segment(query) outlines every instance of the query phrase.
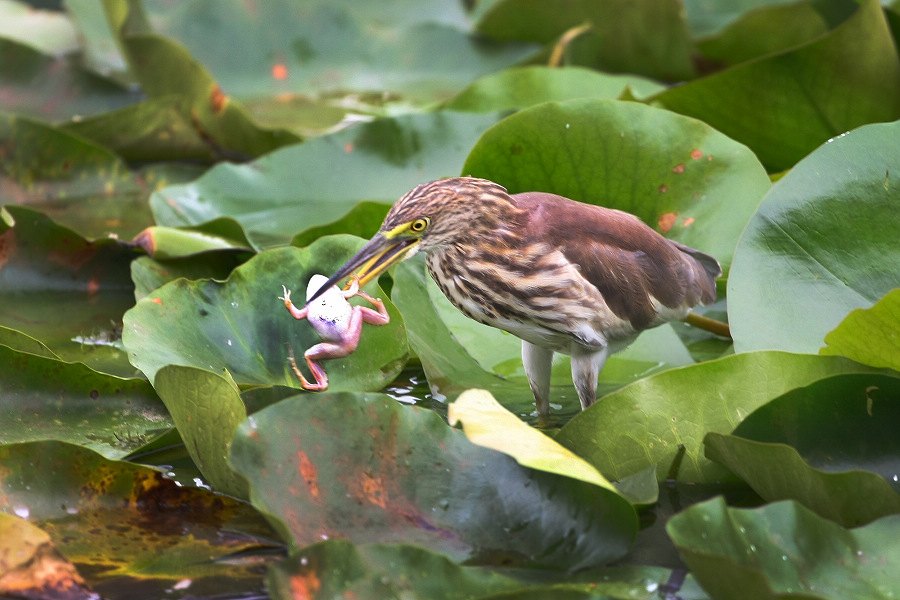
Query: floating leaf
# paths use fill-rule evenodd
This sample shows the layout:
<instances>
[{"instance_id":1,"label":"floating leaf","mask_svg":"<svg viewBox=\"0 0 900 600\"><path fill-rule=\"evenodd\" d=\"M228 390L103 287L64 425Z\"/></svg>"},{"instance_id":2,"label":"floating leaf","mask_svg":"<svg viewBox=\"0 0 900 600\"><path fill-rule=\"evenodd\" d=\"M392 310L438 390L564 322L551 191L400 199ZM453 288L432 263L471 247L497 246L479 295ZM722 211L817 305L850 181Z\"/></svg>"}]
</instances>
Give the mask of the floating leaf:
<instances>
[{"instance_id":1,"label":"floating leaf","mask_svg":"<svg viewBox=\"0 0 900 600\"><path fill-rule=\"evenodd\" d=\"M496 116L444 112L378 120L274 152L248 165L221 164L191 184L169 187L153 195L151 205L158 224L172 226L198 225L223 216L234 218L242 225L251 243L257 248L287 244L295 235L331 224L341 219L363 200L391 204L417 184L427 180L456 175L470 147L487 128L498 120Z\"/></svg>"},{"instance_id":2,"label":"floating leaf","mask_svg":"<svg viewBox=\"0 0 900 600\"><path fill-rule=\"evenodd\" d=\"M143 2L158 31L179 41L206 67L228 92L242 98L283 95L355 92L347 100L370 94L380 101L427 104L444 99L481 75L515 64L533 52L533 46L524 44L501 44L469 35L468 20L461 4L435 0L417 2L413 11L405 0L382 1L377 7L363 7L353 0L337 0L299 5L289 0L272 0L252 7L243 3L201 0L175 12L164 2ZM238 61L234 55L234 47L243 48Z\"/></svg>"},{"instance_id":3,"label":"floating leaf","mask_svg":"<svg viewBox=\"0 0 900 600\"><path fill-rule=\"evenodd\" d=\"M896 241L900 227L900 185L895 181L900 175L900 123L867 125L823 145L776 183L764 199L739 242L728 284L729 313L736 350L780 349L796 352L818 353L823 339L852 309L870 306L899 284L900 248Z\"/></svg>"},{"instance_id":4,"label":"floating leaf","mask_svg":"<svg viewBox=\"0 0 900 600\"><path fill-rule=\"evenodd\" d=\"M180 279L164 286L140 301L125 316L124 342L132 362L153 381L158 371L168 364L198 367L219 374L226 368L238 383L251 384L301 386L288 363L291 349L303 369L302 352L322 341L307 322L294 319L280 300L283 285L294 291L294 301L301 306L309 279L315 274L332 273L363 245L363 240L345 235L322 239L307 249L285 248L263 252L234 270L225 282L202 280L193 282ZM384 299L392 322L382 327L364 325L358 349L349 357L325 362L332 390L380 389L395 377L408 357L403 321L389 301ZM375 297L386 297L374 284L366 289Z\"/></svg>"},{"instance_id":5,"label":"floating leaf","mask_svg":"<svg viewBox=\"0 0 900 600\"><path fill-rule=\"evenodd\" d=\"M545 103L514 114L486 131L470 153L462 172L496 181L513 193L539 191L555 193L582 202L628 211L680 242L713 254L727 271L737 239L771 185L761 165L748 149L701 122L632 102L580 99L559 103Z\"/></svg>"},{"instance_id":6,"label":"floating leaf","mask_svg":"<svg viewBox=\"0 0 900 600\"><path fill-rule=\"evenodd\" d=\"M270 545L272 530L245 504L205 489L179 486L156 470L122 461L110 461L87 449L58 442L0 445L0 489L3 499L0 511L25 516L45 531L61 553L80 567L88 583L101 594L104 585L158 588L189 578L190 592L200 597L226 592L233 594L259 589L258 564L231 562L231 555Z\"/></svg>"},{"instance_id":7,"label":"floating leaf","mask_svg":"<svg viewBox=\"0 0 900 600\"><path fill-rule=\"evenodd\" d=\"M625 554L637 531L637 518L630 504L617 494L592 484L522 467L507 455L471 444L462 432L448 427L434 412L404 406L384 395L327 394L288 399L252 415L240 428L231 448L231 465L251 483L251 500L297 549L326 538L343 537L356 543L393 542L416 544L474 564L528 564L572 570L605 563Z\"/></svg>"},{"instance_id":8,"label":"floating leaf","mask_svg":"<svg viewBox=\"0 0 900 600\"><path fill-rule=\"evenodd\" d=\"M827 35L785 53L748 62L708 77L666 90L650 101L674 111L700 119L732 138L749 146L772 172L788 169L826 140L867 123L890 121L900 118L900 62L880 4L877 0L864 1L854 15ZM847 172L842 168L829 174L836 175Z\"/></svg>"},{"instance_id":9,"label":"floating leaf","mask_svg":"<svg viewBox=\"0 0 900 600\"><path fill-rule=\"evenodd\" d=\"M690 578L679 588L668 585L668 579L677 577L674 571L655 567L616 567L572 573L547 570L524 573L516 570L457 565L446 557L414 546L387 544L371 544L356 546L345 540L327 540L299 550L287 560L271 567L267 579L267 587L275 598L293 599L298 589L314 598L350 597L365 598L401 598L411 593L420 598L451 600L458 599L534 599L549 598L570 600L585 599L631 598L639 600L653 600L659 597L658 590L668 589L684 600L707 598Z\"/></svg>"},{"instance_id":10,"label":"floating leaf","mask_svg":"<svg viewBox=\"0 0 900 600\"><path fill-rule=\"evenodd\" d=\"M861 375L845 374L827 378L790 391L753 412L734 431L733 437L708 433L704 441L707 457L726 466L743 479L766 501L789 499L797 500L821 516L850 527L866 523L886 515L900 512L900 446L894 425L900 420L900 378L874 374Z\"/></svg>"},{"instance_id":11,"label":"floating leaf","mask_svg":"<svg viewBox=\"0 0 900 600\"><path fill-rule=\"evenodd\" d=\"M70 230L55 224L46 216L23 207L9 205L3 208L13 225L0 224L0 244L3 248L3 259L0 263L0 293L5 309L0 315L0 325L19 331L42 342L58 357L69 362L80 361L99 371L132 378L137 372L119 347L119 319L133 303L133 292L128 265L134 253L115 240L87 241Z\"/></svg>"},{"instance_id":12,"label":"floating leaf","mask_svg":"<svg viewBox=\"0 0 900 600\"><path fill-rule=\"evenodd\" d=\"M79 117L98 114L108 110L124 107L139 101L142 96L136 91L129 91L114 82L82 68L75 59L67 57L52 57L24 44L0 37L0 54L4 59L0 64L0 83L4 92L0 97L0 110L18 113L32 118L55 122L63 122ZM2 5L9 5L8 1Z\"/></svg>"},{"instance_id":13,"label":"floating leaf","mask_svg":"<svg viewBox=\"0 0 900 600\"><path fill-rule=\"evenodd\" d=\"M900 372L900 290L896 289L887 294L868 309L856 309L850 312L838 326L824 337L827 346L819 350L821 354L845 356L859 362L875 367L888 367Z\"/></svg>"},{"instance_id":14,"label":"floating leaf","mask_svg":"<svg viewBox=\"0 0 900 600\"><path fill-rule=\"evenodd\" d=\"M485 112L523 108L546 101L561 101L583 97L616 99L627 89L641 96L647 96L662 90L662 86L650 80L632 75L611 75L579 67L552 68L543 66L527 66L507 69L481 78L455 96L443 106L448 109L467 111Z\"/></svg>"},{"instance_id":15,"label":"floating leaf","mask_svg":"<svg viewBox=\"0 0 900 600\"><path fill-rule=\"evenodd\" d=\"M670 520L667 529L685 562L704 589L717 599L753 598L761 600L813 598L888 598L900 594L900 584L895 574L900 566L900 516L888 516L860 529L848 530L821 518L802 506L792 502L780 502L752 510L728 508L721 497L695 505Z\"/></svg>"},{"instance_id":16,"label":"floating leaf","mask_svg":"<svg viewBox=\"0 0 900 600\"><path fill-rule=\"evenodd\" d=\"M606 396L566 424L554 439L591 463L609 479L618 480L657 464L658 479L676 478L684 482L713 482L732 478L728 471L701 455L702 437L709 432L729 433L749 414L766 403L790 390L839 373L867 373L869 369L846 359L775 352L755 352L736 355L652 375Z\"/></svg>"},{"instance_id":17,"label":"floating leaf","mask_svg":"<svg viewBox=\"0 0 900 600\"><path fill-rule=\"evenodd\" d=\"M558 5L537 0L504 0L487 4L477 26L478 31L495 39L531 41L545 43L553 41L568 30L587 24L591 27L580 38L587 38L581 46L577 37L570 50L578 64L604 71L634 73L662 80L676 81L691 78L695 72L691 60L692 45L683 16L683 8L679 3L669 0L619 0L603 2L594 2L590 0L575 0L568 2L563 9Z\"/></svg>"},{"instance_id":18,"label":"floating leaf","mask_svg":"<svg viewBox=\"0 0 900 600\"><path fill-rule=\"evenodd\" d=\"M196 368L170 365L159 370L154 380L154 387L168 409L192 459L203 475L217 491L241 498L247 498L247 486L245 481L235 474L227 464L228 450L237 428L248 416L235 383L215 373Z\"/></svg>"},{"instance_id":19,"label":"floating leaf","mask_svg":"<svg viewBox=\"0 0 900 600\"><path fill-rule=\"evenodd\" d=\"M127 380L98 373L79 363L69 364L58 360L15 351L5 346L0 346L0 379L3 383L3 392L0 396L0 443L20 442L47 439L61 440L87 447L109 458L120 458L166 432L172 425L172 421L148 382L139 379Z\"/></svg>"}]
</instances>

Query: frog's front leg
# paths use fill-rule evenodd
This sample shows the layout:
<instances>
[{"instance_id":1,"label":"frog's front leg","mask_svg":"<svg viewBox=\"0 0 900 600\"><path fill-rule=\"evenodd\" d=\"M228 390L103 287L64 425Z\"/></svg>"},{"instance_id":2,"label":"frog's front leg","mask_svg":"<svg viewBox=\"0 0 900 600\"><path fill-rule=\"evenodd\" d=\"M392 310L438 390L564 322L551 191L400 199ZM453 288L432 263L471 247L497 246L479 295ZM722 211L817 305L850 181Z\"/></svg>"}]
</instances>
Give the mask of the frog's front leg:
<instances>
[{"instance_id":1,"label":"frog's front leg","mask_svg":"<svg viewBox=\"0 0 900 600\"><path fill-rule=\"evenodd\" d=\"M301 309L297 309L292 303L290 297L292 292L283 285L283 296L278 298L283 301L286 307L294 318L299 320L307 317L309 310L308 305Z\"/></svg>"}]
</instances>

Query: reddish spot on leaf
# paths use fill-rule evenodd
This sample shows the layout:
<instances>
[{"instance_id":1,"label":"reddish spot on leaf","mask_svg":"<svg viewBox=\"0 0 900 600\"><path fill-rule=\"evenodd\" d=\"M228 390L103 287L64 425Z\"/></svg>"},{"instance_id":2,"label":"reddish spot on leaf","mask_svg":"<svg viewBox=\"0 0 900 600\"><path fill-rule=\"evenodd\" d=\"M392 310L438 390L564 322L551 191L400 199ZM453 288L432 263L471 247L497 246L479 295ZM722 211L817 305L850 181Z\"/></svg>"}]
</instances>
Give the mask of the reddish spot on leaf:
<instances>
[{"instance_id":1,"label":"reddish spot on leaf","mask_svg":"<svg viewBox=\"0 0 900 600\"><path fill-rule=\"evenodd\" d=\"M699 149L693 149L691 153L691 158L695 160L702 158L703 154Z\"/></svg>"},{"instance_id":2,"label":"reddish spot on leaf","mask_svg":"<svg viewBox=\"0 0 900 600\"><path fill-rule=\"evenodd\" d=\"M218 85L216 85L210 95L210 107L214 114L219 114L223 111L227 101L227 97Z\"/></svg>"},{"instance_id":3,"label":"reddish spot on leaf","mask_svg":"<svg viewBox=\"0 0 900 600\"><path fill-rule=\"evenodd\" d=\"M674 173L678 173L679 174L684 172L685 168L685 164L683 163L678 165L677 165L672 169Z\"/></svg>"},{"instance_id":4,"label":"reddish spot on leaf","mask_svg":"<svg viewBox=\"0 0 900 600\"><path fill-rule=\"evenodd\" d=\"M713 156L711 155L708 156L708 161L712 161L713 160Z\"/></svg>"},{"instance_id":5,"label":"reddish spot on leaf","mask_svg":"<svg viewBox=\"0 0 900 600\"><path fill-rule=\"evenodd\" d=\"M272 75L274 79L279 80L283 80L287 78L288 74L287 67L283 64L279 63L272 67Z\"/></svg>"},{"instance_id":6,"label":"reddish spot on leaf","mask_svg":"<svg viewBox=\"0 0 900 600\"><path fill-rule=\"evenodd\" d=\"M660 231L664 233L668 232L672 227L675 223L677 219L677 214L673 212L669 212L663 214L659 216L658 221L658 226Z\"/></svg>"},{"instance_id":7,"label":"reddish spot on leaf","mask_svg":"<svg viewBox=\"0 0 900 600\"><path fill-rule=\"evenodd\" d=\"M668 186L667 186L663 184L659 186L658 191L661 193L666 193L668 190Z\"/></svg>"},{"instance_id":8,"label":"reddish spot on leaf","mask_svg":"<svg viewBox=\"0 0 900 600\"><path fill-rule=\"evenodd\" d=\"M319 497L319 491L317 470L304 451L298 451L299 469L301 475L306 482L308 486L311 496L315 497Z\"/></svg>"},{"instance_id":9,"label":"reddish spot on leaf","mask_svg":"<svg viewBox=\"0 0 900 600\"><path fill-rule=\"evenodd\" d=\"M301 574L291 576L291 587L292 597L296 600L311 600L317 596L321 584L314 571L310 570Z\"/></svg>"},{"instance_id":10,"label":"reddish spot on leaf","mask_svg":"<svg viewBox=\"0 0 900 600\"><path fill-rule=\"evenodd\" d=\"M162 306L162 302L161 298L157 297L156 297L151 300L151 301L161 306Z\"/></svg>"},{"instance_id":11,"label":"reddish spot on leaf","mask_svg":"<svg viewBox=\"0 0 900 600\"><path fill-rule=\"evenodd\" d=\"M349 142L345 144L344 149L345 153L350 153L354 150L354 146L352 142Z\"/></svg>"},{"instance_id":12,"label":"reddish spot on leaf","mask_svg":"<svg viewBox=\"0 0 900 600\"><path fill-rule=\"evenodd\" d=\"M91 276L88 281L88 295L93 296L99 291L100 287L100 280L95 276Z\"/></svg>"},{"instance_id":13,"label":"reddish spot on leaf","mask_svg":"<svg viewBox=\"0 0 900 600\"><path fill-rule=\"evenodd\" d=\"M362 487L366 498L372 503L385 510L387 495L383 483L380 477L373 477L366 472L363 476Z\"/></svg>"},{"instance_id":14,"label":"reddish spot on leaf","mask_svg":"<svg viewBox=\"0 0 900 600\"><path fill-rule=\"evenodd\" d=\"M71 163L69 160L65 160L63 163L62 167L63 171L68 171L71 167Z\"/></svg>"},{"instance_id":15,"label":"reddish spot on leaf","mask_svg":"<svg viewBox=\"0 0 900 600\"><path fill-rule=\"evenodd\" d=\"M695 220L693 217L688 217L683 219L683 225L686 227L690 226Z\"/></svg>"}]
</instances>

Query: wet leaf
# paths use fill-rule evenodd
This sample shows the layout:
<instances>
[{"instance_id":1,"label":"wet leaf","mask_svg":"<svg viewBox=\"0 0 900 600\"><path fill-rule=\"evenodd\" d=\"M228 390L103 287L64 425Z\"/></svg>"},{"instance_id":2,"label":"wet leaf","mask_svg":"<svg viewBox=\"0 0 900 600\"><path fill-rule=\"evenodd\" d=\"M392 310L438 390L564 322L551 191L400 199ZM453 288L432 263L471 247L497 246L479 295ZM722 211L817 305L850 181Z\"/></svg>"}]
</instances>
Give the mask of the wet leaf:
<instances>
[{"instance_id":1,"label":"wet leaf","mask_svg":"<svg viewBox=\"0 0 900 600\"><path fill-rule=\"evenodd\" d=\"M533 0L505 0L488 4L477 25L478 31L496 39L531 41L545 43L554 41L566 31L587 24L591 29L570 44L575 48L568 49L576 64L592 67L602 71L633 73L663 80L674 81L692 78L694 71L690 56L692 49L681 5L671 0L619 0L599 3L588 0L576 0L567 2L563 11L559 5Z\"/></svg>"},{"instance_id":2,"label":"wet leaf","mask_svg":"<svg viewBox=\"0 0 900 600\"><path fill-rule=\"evenodd\" d=\"M650 567L639 568L617 567L573 573L546 570L541 572L456 565L447 557L408 545L371 544L356 546L345 540L329 540L299 550L286 561L273 566L268 575L267 586L275 598L293 599L302 592L309 598L355 597L362 598L403 598L409 594L434 600L524 598L584 599L631 598L649 600L657 597L657 590L664 589L672 572L666 569ZM683 588L675 590L683 600L706 598L690 579Z\"/></svg>"},{"instance_id":3,"label":"wet leaf","mask_svg":"<svg viewBox=\"0 0 900 600\"><path fill-rule=\"evenodd\" d=\"M404 406L384 395L327 394L285 400L250 416L240 428L231 448L231 465L251 483L251 500L297 549L326 538L342 537L357 543L413 543L472 564L520 564L573 570L610 561L625 554L637 531L637 519L632 507L617 494L598 486L522 467L507 455L473 445L462 432L449 427L433 412Z\"/></svg>"},{"instance_id":4,"label":"wet leaf","mask_svg":"<svg viewBox=\"0 0 900 600\"><path fill-rule=\"evenodd\" d=\"M704 440L707 457L726 466L750 484L765 501L789 499L797 500L821 516L851 528L900 511L900 484L897 479L900 468L900 447L894 425L900 418L900 379L882 375L848 375L830 377L791 391L760 408L745 419L735 430L733 437L709 433Z\"/></svg>"},{"instance_id":5,"label":"wet leaf","mask_svg":"<svg viewBox=\"0 0 900 600\"><path fill-rule=\"evenodd\" d=\"M496 116L440 112L432 114L382 119L274 152L248 165L221 164L191 184L169 187L153 195L151 205L158 224L170 226L196 225L223 216L234 218L242 225L250 241L256 249L287 244L296 235L332 224L342 219L363 200L390 204L421 182L457 174L471 146L485 130L497 120ZM349 221L343 233L355 233Z\"/></svg>"},{"instance_id":6,"label":"wet leaf","mask_svg":"<svg viewBox=\"0 0 900 600\"><path fill-rule=\"evenodd\" d=\"M449 407L449 422L451 426L461 423L468 439L474 444L505 453L514 458L522 466L570 477L614 491L614 486L590 465L543 433L523 423L518 417L506 410L485 390L470 390L460 395Z\"/></svg>"},{"instance_id":7,"label":"wet leaf","mask_svg":"<svg viewBox=\"0 0 900 600\"><path fill-rule=\"evenodd\" d=\"M246 482L233 471L227 464L229 446L239 425L248 415L234 382L217 374L197 368L169 365L159 370L154 380L154 387L169 411L191 457L203 476L217 491L241 498L246 498L248 494Z\"/></svg>"},{"instance_id":8,"label":"wet leaf","mask_svg":"<svg viewBox=\"0 0 900 600\"><path fill-rule=\"evenodd\" d=\"M818 353L824 338L852 309L869 307L898 285L897 274L900 270L900 246L895 233L900 229L900 190L895 169L900 160L900 122L864 126L822 146L778 181L767 195L740 240L728 284L729 313L736 350L781 349L796 352Z\"/></svg>"},{"instance_id":9,"label":"wet leaf","mask_svg":"<svg viewBox=\"0 0 900 600\"><path fill-rule=\"evenodd\" d=\"M631 212L675 240L713 254L727 271L737 239L771 184L761 165L747 148L729 139L703 123L641 104L597 99L581 99L558 103L545 103L507 117L484 134L469 154L462 172L496 181L513 193L539 191L555 193L579 201Z\"/></svg>"},{"instance_id":10,"label":"wet leaf","mask_svg":"<svg viewBox=\"0 0 900 600\"><path fill-rule=\"evenodd\" d=\"M119 347L120 320L126 309L133 304L133 291L128 268L133 252L114 240L88 241L68 229L55 224L47 217L24 207L6 206L4 210L13 226L0 225L0 294L6 309L0 313L0 325L19 331L45 344L55 355L64 360L84 362L94 370L132 378L137 372Z\"/></svg>"},{"instance_id":11,"label":"wet leaf","mask_svg":"<svg viewBox=\"0 0 900 600\"><path fill-rule=\"evenodd\" d=\"M150 385L144 380L125 380L96 372L81 363L65 363L55 359L16 351L0 345L0 380L2 384L0 401L0 443L20 442L47 439L61 440L87 447L109 458L120 458L166 432L172 425L172 421Z\"/></svg>"},{"instance_id":12,"label":"wet leaf","mask_svg":"<svg viewBox=\"0 0 900 600\"><path fill-rule=\"evenodd\" d=\"M45 530L59 551L79 566L93 590L105 596L106 587L140 586L133 589L163 589L187 578L190 592L198 595L259 590L259 579L254 564L234 562L230 556L271 544L272 532L247 505L204 489L179 486L154 469L119 461L110 461L89 450L58 442L0 445L0 511L22 515Z\"/></svg>"},{"instance_id":13,"label":"wet leaf","mask_svg":"<svg viewBox=\"0 0 900 600\"><path fill-rule=\"evenodd\" d=\"M503 44L471 36L462 4L437 0L417 2L414 9L404 0L384 1L376 7L362 7L354 0L338 0L300 5L288 0L275 0L250 6L242 2L196 1L184 10L174 11L164 2L144 2L157 30L183 43L198 60L207 67L228 93L243 98L297 94L303 95L354 92L347 100L367 94L376 95L382 101L423 106L448 97L481 75L509 66L532 54L533 45ZM238 61L233 49L237 47L243 48Z\"/></svg>"},{"instance_id":14,"label":"wet leaf","mask_svg":"<svg viewBox=\"0 0 900 600\"><path fill-rule=\"evenodd\" d=\"M754 352L730 356L686 367L673 369L647 377L606 396L566 424L554 439L588 461L609 479L618 480L656 464L658 480L677 479L684 482L704 482L727 481L733 477L727 470L704 457L701 452L702 439L708 432L729 433L749 414L761 406L790 390L839 373L868 373L869 369L846 359L775 352Z\"/></svg>"},{"instance_id":15,"label":"wet leaf","mask_svg":"<svg viewBox=\"0 0 900 600\"><path fill-rule=\"evenodd\" d=\"M698 42L698 48L706 58L716 62L717 66L731 66L767 55L786 51L793 47L809 42L828 31L827 22L810 1L797 3L761 7L746 12L740 18L713 37Z\"/></svg>"},{"instance_id":16,"label":"wet leaf","mask_svg":"<svg viewBox=\"0 0 900 600\"><path fill-rule=\"evenodd\" d=\"M160 287L179 278L183 278L191 280L208 279L225 280L234 268L241 264L246 256L242 253L230 252L211 252L179 259L174 259L163 261L156 261L148 257L140 257L132 261L131 266L132 279L135 286L134 301L141 300Z\"/></svg>"},{"instance_id":17,"label":"wet leaf","mask_svg":"<svg viewBox=\"0 0 900 600\"><path fill-rule=\"evenodd\" d=\"M889 598L900 593L896 572L900 547L900 516L888 516L860 529L848 530L821 518L795 502L780 502L752 510L728 508L721 497L693 506L670 520L667 529L692 573L711 596L718 599L749 598L764 600L780 598Z\"/></svg>"},{"instance_id":18,"label":"wet leaf","mask_svg":"<svg viewBox=\"0 0 900 600\"><path fill-rule=\"evenodd\" d=\"M481 78L452 98L443 106L447 109L480 112L519 109L547 101L561 101L584 97L616 99L628 88L640 96L647 96L662 90L662 86L650 80L632 75L610 75L579 67L552 68L543 66L527 66L507 69Z\"/></svg>"},{"instance_id":19,"label":"wet leaf","mask_svg":"<svg viewBox=\"0 0 900 600\"><path fill-rule=\"evenodd\" d=\"M0 83L4 91L0 98L0 110L18 113L32 118L59 123L78 117L98 114L108 110L124 107L139 101L142 96L136 91L129 91L114 82L81 67L75 59L63 56L57 57L49 56L30 46L8 39L0 38L0 54L5 58L0 64Z\"/></svg>"},{"instance_id":20,"label":"wet leaf","mask_svg":"<svg viewBox=\"0 0 900 600\"><path fill-rule=\"evenodd\" d=\"M825 337L826 346L820 350L821 354L845 356L859 362L875 367L888 367L900 372L900 290L895 289L887 294L868 309L856 309L850 312L838 326Z\"/></svg>"},{"instance_id":21,"label":"wet leaf","mask_svg":"<svg viewBox=\"0 0 900 600\"><path fill-rule=\"evenodd\" d=\"M207 280L191 281L180 279L164 286L140 301L126 314L123 340L133 363L152 381L162 367L170 364L196 367L220 374L225 368L238 383L301 387L287 360L292 349L303 369L302 353L322 341L306 321L294 320L280 299L283 285L294 291L294 299L300 306L312 274L332 273L363 245L363 240L346 236L337 236L322 239L307 249L285 248L263 252L234 270L225 282ZM332 390L381 389L400 371L408 355L405 330L401 317L379 289L372 284L366 290L375 297L383 297L392 322L384 326L364 325L358 350L346 358L328 361L324 364Z\"/></svg>"},{"instance_id":22,"label":"wet leaf","mask_svg":"<svg viewBox=\"0 0 900 600\"><path fill-rule=\"evenodd\" d=\"M892 121L900 117L900 62L880 4L877 0L863 2L852 17L827 35L784 53L748 62L708 77L669 89L652 99L654 103L679 113L701 119L726 135L749 146L770 171L786 170L827 140L866 123ZM867 44L858 44L859 39L867 39Z\"/></svg>"},{"instance_id":23,"label":"wet leaf","mask_svg":"<svg viewBox=\"0 0 900 600\"><path fill-rule=\"evenodd\" d=\"M45 598L88 599L97 597L85 584L74 565L69 562L56 550L47 534L39 528L18 517L0 512L0 577L0 593L10 597L29 598Z\"/></svg>"}]
</instances>

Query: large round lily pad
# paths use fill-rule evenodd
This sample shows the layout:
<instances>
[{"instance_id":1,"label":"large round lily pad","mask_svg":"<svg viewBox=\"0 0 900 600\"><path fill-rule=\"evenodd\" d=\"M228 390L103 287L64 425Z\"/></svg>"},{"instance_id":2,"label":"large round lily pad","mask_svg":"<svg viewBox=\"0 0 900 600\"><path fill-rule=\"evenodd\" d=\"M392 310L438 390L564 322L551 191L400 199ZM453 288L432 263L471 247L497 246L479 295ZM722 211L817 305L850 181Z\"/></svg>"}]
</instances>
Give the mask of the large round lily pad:
<instances>
[{"instance_id":1,"label":"large round lily pad","mask_svg":"<svg viewBox=\"0 0 900 600\"><path fill-rule=\"evenodd\" d=\"M279 298L283 285L294 292L292 298L298 306L303 307L308 282L313 274L330 274L363 245L363 240L349 236L325 237L307 249L285 248L263 252L233 271L227 281L179 279L164 286L140 301L125 316L123 339L130 359L152 382L160 368L170 364L192 366L218 373L227 370L237 383L250 384L300 386L287 360L292 349L300 367L306 369L302 356L306 349L322 341L307 322L294 319ZM389 324L378 327L364 324L358 350L346 358L324 362L333 390L380 389L400 371L408 356L405 329L401 318L380 289L373 283L366 288L371 295L384 299L391 320Z\"/></svg>"}]
</instances>

